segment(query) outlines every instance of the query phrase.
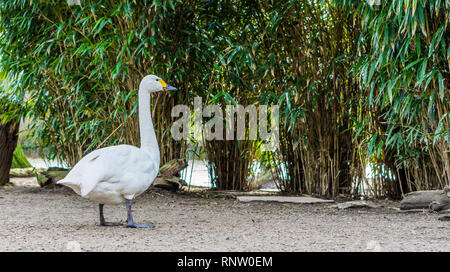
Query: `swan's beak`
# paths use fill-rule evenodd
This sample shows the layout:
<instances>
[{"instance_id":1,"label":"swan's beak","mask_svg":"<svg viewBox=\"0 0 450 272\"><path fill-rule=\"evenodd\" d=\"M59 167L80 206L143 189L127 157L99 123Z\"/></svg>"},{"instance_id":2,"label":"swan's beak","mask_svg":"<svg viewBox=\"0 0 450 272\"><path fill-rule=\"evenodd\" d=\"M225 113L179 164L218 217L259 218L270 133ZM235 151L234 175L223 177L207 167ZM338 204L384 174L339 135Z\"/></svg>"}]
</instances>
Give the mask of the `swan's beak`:
<instances>
[{"instance_id":1,"label":"swan's beak","mask_svg":"<svg viewBox=\"0 0 450 272\"><path fill-rule=\"evenodd\" d=\"M166 86L162 88L166 91L174 90L178 90L174 87L169 85L166 85Z\"/></svg>"},{"instance_id":2,"label":"swan's beak","mask_svg":"<svg viewBox=\"0 0 450 272\"><path fill-rule=\"evenodd\" d=\"M172 90L176 90L176 88L167 84L166 82L161 79L157 80L160 82L162 86L164 91Z\"/></svg>"}]
</instances>

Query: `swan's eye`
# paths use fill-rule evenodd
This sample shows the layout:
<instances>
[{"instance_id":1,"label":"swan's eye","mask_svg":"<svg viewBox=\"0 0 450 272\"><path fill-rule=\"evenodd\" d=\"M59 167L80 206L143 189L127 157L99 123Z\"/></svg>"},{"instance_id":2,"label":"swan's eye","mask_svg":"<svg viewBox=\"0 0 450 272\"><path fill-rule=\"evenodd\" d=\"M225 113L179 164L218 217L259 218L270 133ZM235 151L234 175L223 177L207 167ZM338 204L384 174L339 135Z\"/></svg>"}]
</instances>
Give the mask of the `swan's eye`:
<instances>
[{"instance_id":1,"label":"swan's eye","mask_svg":"<svg viewBox=\"0 0 450 272\"><path fill-rule=\"evenodd\" d=\"M162 86L165 87L168 85L161 79L157 79L158 82L161 83Z\"/></svg>"}]
</instances>

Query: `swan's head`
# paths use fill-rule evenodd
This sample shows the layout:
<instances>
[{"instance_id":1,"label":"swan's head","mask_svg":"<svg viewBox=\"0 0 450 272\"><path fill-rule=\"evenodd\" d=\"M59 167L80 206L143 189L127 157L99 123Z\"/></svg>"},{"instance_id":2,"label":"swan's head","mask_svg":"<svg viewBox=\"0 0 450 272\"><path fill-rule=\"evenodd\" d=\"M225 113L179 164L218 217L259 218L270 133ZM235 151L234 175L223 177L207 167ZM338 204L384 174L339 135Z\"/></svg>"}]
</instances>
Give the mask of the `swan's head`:
<instances>
[{"instance_id":1,"label":"swan's head","mask_svg":"<svg viewBox=\"0 0 450 272\"><path fill-rule=\"evenodd\" d=\"M159 77L155 75L146 75L142 80L139 86L140 90L144 90L150 92L155 92L171 90L176 90L176 88L169 85L163 80Z\"/></svg>"}]
</instances>

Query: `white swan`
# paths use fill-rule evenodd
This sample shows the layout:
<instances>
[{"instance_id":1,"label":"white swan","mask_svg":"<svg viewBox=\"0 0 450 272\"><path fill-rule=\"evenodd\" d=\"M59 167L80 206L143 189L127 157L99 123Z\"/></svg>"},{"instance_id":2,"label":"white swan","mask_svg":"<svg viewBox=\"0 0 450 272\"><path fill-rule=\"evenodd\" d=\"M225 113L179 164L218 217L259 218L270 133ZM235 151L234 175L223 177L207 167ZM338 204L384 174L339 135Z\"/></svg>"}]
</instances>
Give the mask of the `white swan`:
<instances>
[{"instance_id":1,"label":"white swan","mask_svg":"<svg viewBox=\"0 0 450 272\"><path fill-rule=\"evenodd\" d=\"M100 225L105 226L123 225L120 223L106 223L103 214L103 204L119 204L125 202L127 209L127 227L155 227L152 226L133 223L131 208L133 198L141 194L152 184L158 173L160 164L160 153L152 122L150 106L150 93L166 90L175 90L175 88L166 84L162 79L154 75L147 75L142 80L139 87L139 121L141 144L140 148L128 145L121 145L102 148L94 151L88 154L79 161L67 175L64 179L60 180L57 184L62 184L71 188L78 194L88 199L93 200L99 203L100 221Z\"/></svg>"}]
</instances>

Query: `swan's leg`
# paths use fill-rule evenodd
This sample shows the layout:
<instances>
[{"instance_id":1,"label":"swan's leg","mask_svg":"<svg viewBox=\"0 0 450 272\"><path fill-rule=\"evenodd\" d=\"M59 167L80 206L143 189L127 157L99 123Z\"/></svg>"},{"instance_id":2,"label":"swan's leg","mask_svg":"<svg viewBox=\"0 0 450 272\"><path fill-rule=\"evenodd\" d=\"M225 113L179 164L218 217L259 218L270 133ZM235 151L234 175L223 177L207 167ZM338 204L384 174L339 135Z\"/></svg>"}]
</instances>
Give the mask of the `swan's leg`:
<instances>
[{"instance_id":1,"label":"swan's leg","mask_svg":"<svg viewBox=\"0 0 450 272\"><path fill-rule=\"evenodd\" d=\"M126 227L135 228L153 228L156 226L142 224L138 224L134 223L134 222L132 218L132 213L131 208L132 204L132 200L126 199L127 215L127 223Z\"/></svg>"},{"instance_id":2,"label":"swan's leg","mask_svg":"<svg viewBox=\"0 0 450 272\"><path fill-rule=\"evenodd\" d=\"M123 224L119 222L105 222L105 221L103 213L103 208L104 204L99 204L100 221L100 226L118 226Z\"/></svg>"}]
</instances>

